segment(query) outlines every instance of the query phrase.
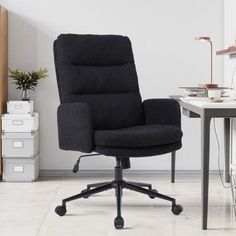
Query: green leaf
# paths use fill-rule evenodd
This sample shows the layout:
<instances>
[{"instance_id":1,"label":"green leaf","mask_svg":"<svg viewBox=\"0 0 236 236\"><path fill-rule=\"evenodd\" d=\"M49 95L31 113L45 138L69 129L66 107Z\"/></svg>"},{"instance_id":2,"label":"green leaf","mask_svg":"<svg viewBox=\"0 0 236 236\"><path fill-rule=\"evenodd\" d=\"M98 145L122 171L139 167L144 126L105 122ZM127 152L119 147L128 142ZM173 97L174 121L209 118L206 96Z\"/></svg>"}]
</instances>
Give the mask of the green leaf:
<instances>
[{"instance_id":1,"label":"green leaf","mask_svg":"<svg viewBox=\"0 0 236 236\"><path fill-rule=\"evenodd\" d=\"M12 83L16 85L16 89L26 90L31 90L35 91L36 88L38 84L38 80L48 77L47 72L48 74L48 70L47 69L39 68L39 70L38 71L26 72L19 69L13 70L9 69L9 77L13 79Z\"/></svg>"}]
</instances>

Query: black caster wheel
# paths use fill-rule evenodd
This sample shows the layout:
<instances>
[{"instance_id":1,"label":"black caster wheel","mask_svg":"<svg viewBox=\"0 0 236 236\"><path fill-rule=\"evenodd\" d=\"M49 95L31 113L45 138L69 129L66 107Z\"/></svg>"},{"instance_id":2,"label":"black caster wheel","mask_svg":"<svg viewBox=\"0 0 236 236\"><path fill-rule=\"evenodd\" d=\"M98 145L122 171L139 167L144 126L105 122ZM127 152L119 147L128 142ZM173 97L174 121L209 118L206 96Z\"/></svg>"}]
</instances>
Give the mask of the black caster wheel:
<instances>
[{"instance_id":1,"label":"black caster wheel","mask_svg":"<svg viewBox=\"0 0 236 236\"><path fill-rule=\"evenodd\" d=\"M183 211L183 207L182 206L177 204L178 205L174 205L172 208L172 211L174 215L178 215Z\"/></svg>"},{"instance_id":2,"label":"black caster wheel","mask_svg":"<svg viewBox=\"0 0 236 236\"><path fill-rule=\"evenodd\" d=\"M116 229L122 229L124 226L124 220L121 216L117 216L114 220L114 225Z\"/></svg>"},{"instance_id":3,"label":"black caster wheel","mask_svg":"<svg viewBox=\"0 0 236 236\"><path fill-rule=\"evenodd\" d=\"M89 189L84 189L86 190L82 190L81 193L83 193L87 191ZM86 199L89 198L88 194L87 196L82 197Z\"/></svg>"},{"instance_id":4,"label":"black caster wheel","mask_svg":"<svg viewBox=\"0 0 236 236\"><path fill-rule=\"evenodd\" d=\"M64 216L65 215L67 211L66 212L66 207L64 206L57 206L55 209L56 214L60 216Z\"/></svg>"},{"instance_id":5,"label":"black caster wheel","mask_svg":"<svg viewBox=\"0 0 236 236\"><path fill-rule=\"evenodd\" d=\"M150 195L148 196L152 199L157 198L155 197ZM157 193L159 192L155 189L152 189L152 191L156 192Z\"/></svg>"}]
</instances>

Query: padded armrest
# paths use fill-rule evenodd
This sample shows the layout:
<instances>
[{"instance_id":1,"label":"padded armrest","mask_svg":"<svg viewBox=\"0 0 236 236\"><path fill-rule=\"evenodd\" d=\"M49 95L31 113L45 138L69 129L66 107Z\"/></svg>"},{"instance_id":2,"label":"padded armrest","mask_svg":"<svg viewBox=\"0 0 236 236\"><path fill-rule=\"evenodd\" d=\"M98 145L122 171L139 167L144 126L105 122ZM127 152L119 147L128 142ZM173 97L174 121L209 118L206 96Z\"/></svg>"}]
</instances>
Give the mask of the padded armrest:
<instances>
[{"instance_id":1,"label":"padded armrest","mask_svg":"<svg viewBox=\"0 0 236 236\"><path fill-rule=\"evenodd\" d=\"M143 102L144 111L145 115L145 123L148 124L160 124L173 125L178 127L181 128L181 117L180 106L178 102L176 100L172 99L148 99Z\"/></svg>"},{"instance_id":2,"label":"padded armrest","mask_svg":"<svg viewBox=\"0 0 236 236\"><path fill-rule=\"evenodd\" d=\"M68 150L79 151L89 153L93 151L93 129L91 116L89 108L87 104L83 103L64 103L59 106L57 113L58 126L59 146L61 149Z\"/></svg>"}]
</instances>

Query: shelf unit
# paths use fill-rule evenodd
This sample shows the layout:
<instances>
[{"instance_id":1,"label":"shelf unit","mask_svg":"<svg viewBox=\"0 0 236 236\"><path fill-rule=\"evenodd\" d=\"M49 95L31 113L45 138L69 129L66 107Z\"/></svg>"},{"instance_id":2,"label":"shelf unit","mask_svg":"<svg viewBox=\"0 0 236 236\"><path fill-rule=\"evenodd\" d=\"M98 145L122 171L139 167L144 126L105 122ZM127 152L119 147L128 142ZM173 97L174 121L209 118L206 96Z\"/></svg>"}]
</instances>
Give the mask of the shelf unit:
<instances>
[{"instance_id":1,"label":"shelf unit","mask_svg":"<svg viewBox=\"0 0 236 236\"><path fill-rule=\"evenodd\" d=\"M7 92L8 71L8 13L6 9L1 6L0 7L0 115L6 112ZM1 179L2 169L2 152L1 150L2 146L1 141L1 137L0 140L0 177ZM0 134L1 132L1 120L0 122Z\"/></svg>"},{"instance_id":2,"label":"shelf unit","mask_svg":"<svg viewBox=\"0 0 236 236\"><path fill-rule=\"evenodd\" d=\"M234 46L232 46L228 48L223 50L219 51L216 52L216 55L231 55L236 54L236 47Z\"/></svg>"}]
</instances>

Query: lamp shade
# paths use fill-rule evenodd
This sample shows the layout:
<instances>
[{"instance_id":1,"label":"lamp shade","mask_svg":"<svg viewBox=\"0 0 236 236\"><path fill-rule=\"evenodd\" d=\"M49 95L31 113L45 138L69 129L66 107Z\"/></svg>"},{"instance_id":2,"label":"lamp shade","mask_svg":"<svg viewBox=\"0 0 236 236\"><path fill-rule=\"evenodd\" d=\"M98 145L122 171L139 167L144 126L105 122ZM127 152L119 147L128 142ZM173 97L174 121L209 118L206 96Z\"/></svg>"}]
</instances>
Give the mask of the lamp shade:
<instances>
[{"instance_id":1,"label":"lamp shade","mask_svg":"<svg viewBox=\"0 0 236 236\"><path fill-rule=\"evenodd\" d=\"M201 37L195 37L195 40L204 41L211 41L211 38L209 37L203 36Z\"/></svg>"}]
</instances>

